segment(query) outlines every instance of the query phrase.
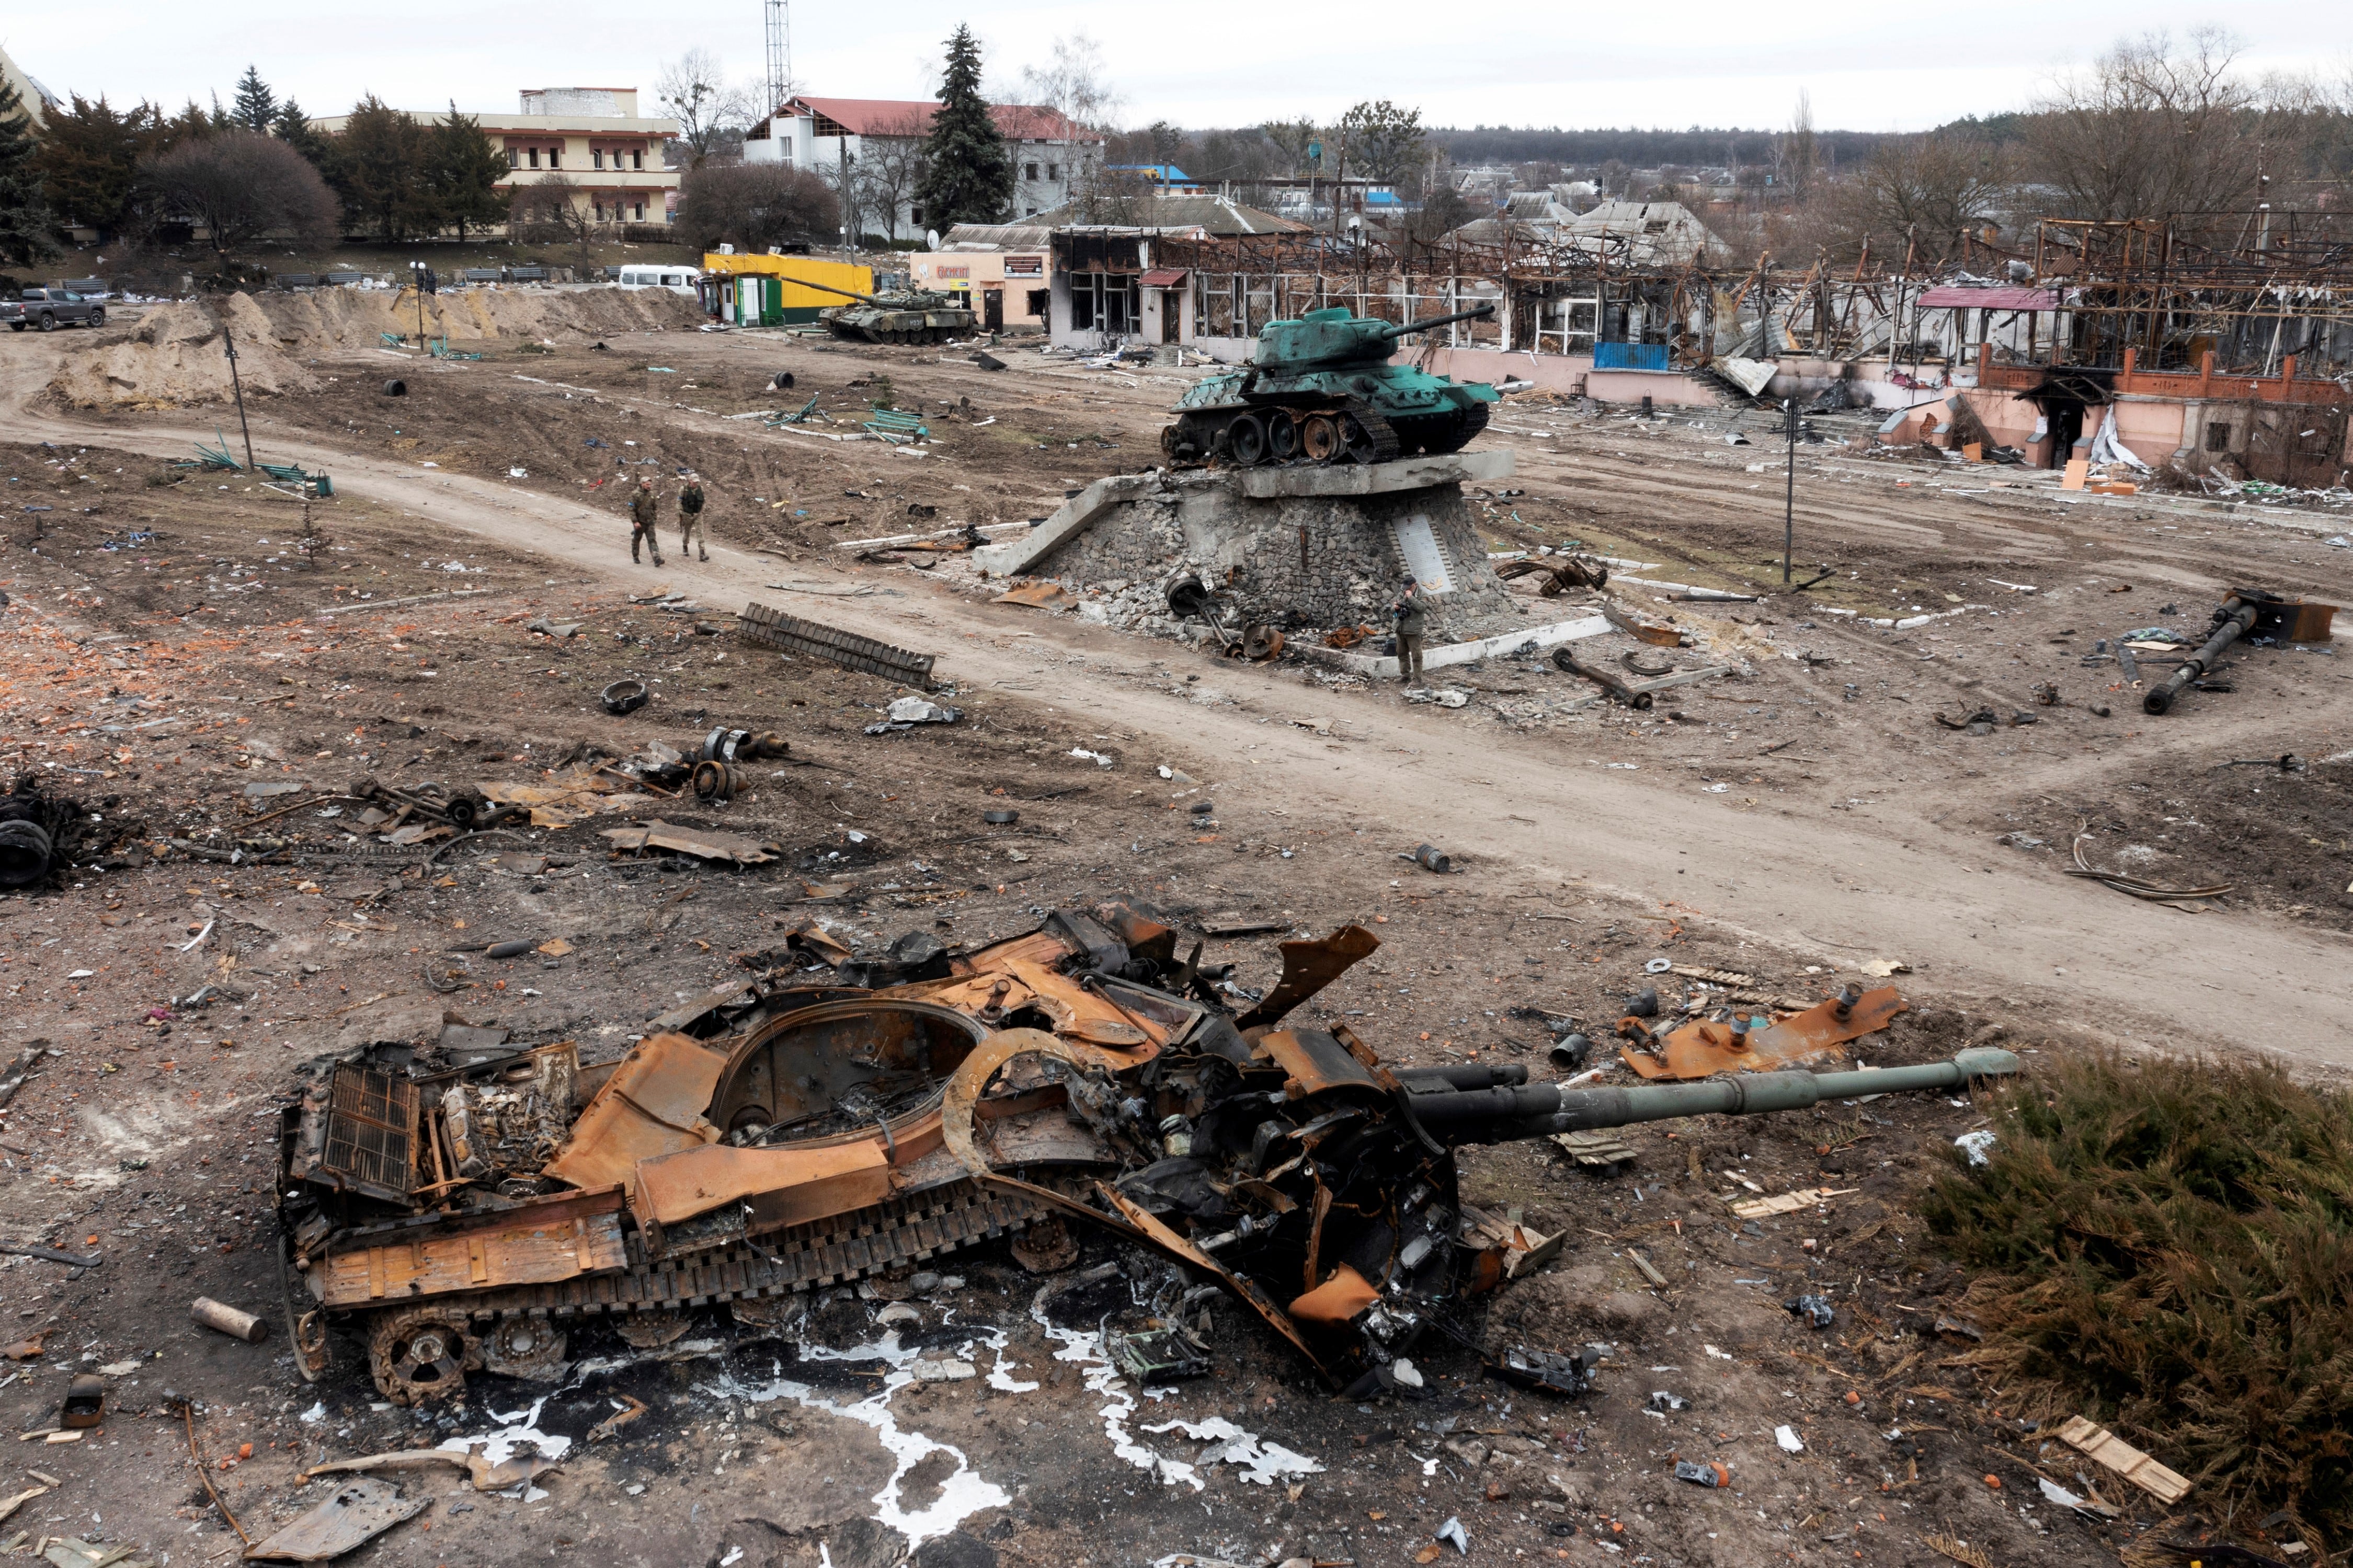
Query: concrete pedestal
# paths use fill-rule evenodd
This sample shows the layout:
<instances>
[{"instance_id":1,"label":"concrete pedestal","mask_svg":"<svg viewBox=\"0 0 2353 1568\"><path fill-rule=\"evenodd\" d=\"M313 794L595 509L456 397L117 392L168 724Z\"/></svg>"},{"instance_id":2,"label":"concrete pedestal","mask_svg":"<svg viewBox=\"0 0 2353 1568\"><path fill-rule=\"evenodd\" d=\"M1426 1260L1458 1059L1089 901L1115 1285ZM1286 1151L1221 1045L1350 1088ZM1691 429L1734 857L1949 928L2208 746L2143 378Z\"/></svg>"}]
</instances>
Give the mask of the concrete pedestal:
<instances>
[{"instance_id":1,"label":"concrete pedestal","mask_svg":"<svg viewBox=\"0 0 2353 1568\"><path fill-rule=\"evenodd\" d=\"M975 552L975 561L989 576L1026 575L1060 579L1073 586L1167 582L1187 569L1198 573L1242 618L1288 628L1322 628L1368 622L1384 630L1401 579L1409 573L1420 581L1438 622L1431 640L1480 634L1500 616L1517 623L1519 609L1488 563L1461 486L1509 479L1514 468L1509 451L1478 451L1375 465L1165 471L1097 480L1024 539Z\"/></svg>"}]
</instances>

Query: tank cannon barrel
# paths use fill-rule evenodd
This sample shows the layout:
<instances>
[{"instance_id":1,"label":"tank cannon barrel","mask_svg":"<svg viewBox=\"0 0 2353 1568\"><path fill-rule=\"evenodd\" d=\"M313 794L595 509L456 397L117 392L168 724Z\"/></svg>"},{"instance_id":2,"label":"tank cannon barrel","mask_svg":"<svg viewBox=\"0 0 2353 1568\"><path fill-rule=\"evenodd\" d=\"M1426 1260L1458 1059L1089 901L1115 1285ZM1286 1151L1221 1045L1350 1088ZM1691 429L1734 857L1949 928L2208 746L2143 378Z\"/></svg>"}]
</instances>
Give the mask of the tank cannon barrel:
<instances>
[{"instance_id":1,"label":"tank cannon barrel","mask_svg":"<svg viewBox=\"0 0 2353 1568\"><path fill-rule=\"evenodd\" d=\"M1971 1048L1942 1062L1903 1068L1820 1073L1799 1070L1730 1074L1696 1083L1569 1089L1556 1085L1499 1085L1484 1088L1439 1088L1440 1079L1405 1079L1413 1116L1438 1141L1451 1144L1510 1142L1567 1132L1710 1114L1749 1115L1797 1110L1826 1100L1892 1092L1950 1090L1978 1078L2008 1076L2020 1070L2015 1054L1996 1048Z\"/></svg>"},{"instance_id":2,"label":"tank cannon barrel","mask_svg":"<svg viewBox=\"0 0 2353 1568\"><path fill-rule=\"evenodd\" d=\"M1465 310L1416 321L1388 325L1374 335L1379 338L1391 341L1417 332L1465 321L1492 318L1496 308L1492 304L1485 304Z\"/></svg>"},{"instance_id":3,"label":"tank cannon barrel","mask_svg":"<svg viewBox=\"0 0 2353 1568\"><path fill-rule=\"evenodd\" d=\"M786 279L797 286L846 297L869 304L880 303L874 296L795 277Z\"/></svg>"}]
</instances>

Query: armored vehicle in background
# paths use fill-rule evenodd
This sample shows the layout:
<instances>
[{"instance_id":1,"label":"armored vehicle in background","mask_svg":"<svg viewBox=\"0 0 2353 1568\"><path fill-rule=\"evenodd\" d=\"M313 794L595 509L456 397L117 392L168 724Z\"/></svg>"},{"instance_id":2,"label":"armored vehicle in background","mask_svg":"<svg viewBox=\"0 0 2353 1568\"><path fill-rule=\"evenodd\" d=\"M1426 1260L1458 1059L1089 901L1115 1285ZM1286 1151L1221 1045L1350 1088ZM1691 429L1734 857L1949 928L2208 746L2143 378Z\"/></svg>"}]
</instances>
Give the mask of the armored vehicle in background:
<instances>
[{"instance_id":1,"label":"armored vehicle in background","mask_svg":"<svg viewBox=\"0 0 2353 1568\"><path fill-rule=\"evenodd\" d=\"M795 285L844 296L857 303L826 309L818 314L836 336L852 340L901 344L934 343L974 331L976 315L953 294L934 290L902 289L870 295L796 278Z\"/></svg>"}]
</instances>

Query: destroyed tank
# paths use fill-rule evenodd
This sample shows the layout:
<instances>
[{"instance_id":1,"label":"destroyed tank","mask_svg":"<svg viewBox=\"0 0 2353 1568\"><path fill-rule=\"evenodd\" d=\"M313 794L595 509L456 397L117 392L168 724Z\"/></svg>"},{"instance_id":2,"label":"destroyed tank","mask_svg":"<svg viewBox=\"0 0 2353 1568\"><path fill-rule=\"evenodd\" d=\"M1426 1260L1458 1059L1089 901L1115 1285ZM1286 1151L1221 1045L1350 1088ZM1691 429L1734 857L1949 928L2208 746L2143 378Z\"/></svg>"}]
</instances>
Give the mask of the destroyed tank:
<instances>
[{"instance_id":1,"label":"destroyed tank","mask_svg":"<svg viewBox=\"0 0 2353 1568\"><path fill-rule=\"evenodd\" d=\"M1176 929L1129 905L1056 911L1038 930L960 954L917 932L878 959L858 959L815 930L795 935L809 969L768 971L663 1016L618 1062L586 1067L569 1043L512 1051L448 1030L438 1042L327 1060L280 1121L281 1283L299 1369L314 1380L332 1366L338 1331L359 1340L383 1394L410 1405L459 1395L473 1372L545 1380L565 1365L571 1331L599 1320L641 1350L681 1338L695 1310L719 1307L754 1331L779 1328L809 1292L1011 1234L1018 1261L1048 1271L1076 1260L1072 1219L1138 1244L1244 1300L1339 1388L1377 1387L1416 1337L1463 1297L1524 1273L1557 1247L1461 1203L1452 1157L1456 1146L1683 1115L1788 1110L1835 1095L1953 1087L2016 1067L2006 1052L1975 1051L1936 1066L1829 1076L1778 1070L1626 1089L1529 1085L1521 1067L1388 1068L1346 1026L1282 1028L1282 1018L1379 946L1361 927L1283 945L1283 974L1261 1000L1177 949ZM1775 1024L1787 1048L1825 1049L1886 1022L1893 991L1833 1000ZM1760 1039L1753 1066L1783 1060Z\"/></svg>"},{"instance_id":2,"label":"destroyed tank","mask_svg":"<svg viewBox=\"0 0 2353 1568\"><path fill-rule=\"evenodd\" d=\"M944 291L912 289L894 290L870 295L795 278L796 285L846 297L857 303L824 309L818 314L835 336L853 340L898 344L935 343L973 331L977 318L973 310L958 302L957 296Z\"/></svg>"},{"instance_id":3,"label":"destroyed tank","mask_svg":"<svg viewBox=\"0 0 2353 1568\"><path fill-rule=\"evenodd\" d=\"M1161 437L1164 453L1173 464L1198 463L1216 458L1240 467L1303 461L1374 463L1408 454L1456 452L1484 428L1498 394L1485 384L1461 383L1388 361L1400 339L1440 325L1493 316L1493 305L1404 324L1355 316L1344 307L1310 311L1298 320L1270 321L1262 329L1250 366L1203 379L1182 397Z\"/></svg>"}]
</instances>

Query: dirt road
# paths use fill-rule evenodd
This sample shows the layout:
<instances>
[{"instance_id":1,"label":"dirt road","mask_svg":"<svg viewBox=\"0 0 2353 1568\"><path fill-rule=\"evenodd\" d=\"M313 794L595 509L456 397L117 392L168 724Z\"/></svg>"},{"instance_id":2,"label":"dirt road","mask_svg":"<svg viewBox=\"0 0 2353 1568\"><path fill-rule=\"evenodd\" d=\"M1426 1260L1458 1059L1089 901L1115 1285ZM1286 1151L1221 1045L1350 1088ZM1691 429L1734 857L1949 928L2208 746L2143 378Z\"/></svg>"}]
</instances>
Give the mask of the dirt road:
<instances>
[{"instance_id":1,"label":"dirt road","mask_svg":"<svg viewBox=\"0 0 2353 1568\"><path fill-rule=\"evenodd\" d=\"M1451 711L1313 689L1275 669L1218 666L1214 680L1231 703L1191 701L1166 672L1170 647L914 587L904 599L822 600L822 618L852 630L940 652L944 678L1051 693L1057 706L1133 736L1131 759L1149 758L1153 741L1231 760L1224 800L1235 805L1377 826L1402 849L1430 841L1468 858L1484 891L1541 899L1567 890L1622 898L1778 952L1851 965L1863 953L1908 961L1925 989L1950 1000L1988 999L2113 1037L2169 1047L2247 1044L2249 1019L2263 1019L2262 1043L2314 1067L2353 1068L2353 1041L2341 1027L2352 943L2340 934L2242 913L2197 915L2151 909L1989 847L1984 833L1947 825L1967 799L1875 778L1862 805L1777 795L1766 811L1746 811L1662 769L1607 768L1576 740L1519 736L1473 709ZM659 583L732 609L781 574L775 563L720 545L708 565L674 559L659 575L625 560L626 523L568 498L382 460L260 415L255 424L275 455L332 471L339 490L396 505L449 534L476 534L576 565L584 578L640 591ZM58 349L35 339L0 345L0 435L22 440L90 441L175 457L215 432L210 418L84 424L28 407ZM2145 752L2021 764L2058 777L2091 767L2150 771ZM1284 721L1309 713L1345 715L1345 745ZM2220 720L2168 732L2160 746L2214 745ZM2032 774L2009 776L2004 789L2032 788Z\"/></svg>"}]
</instances>

